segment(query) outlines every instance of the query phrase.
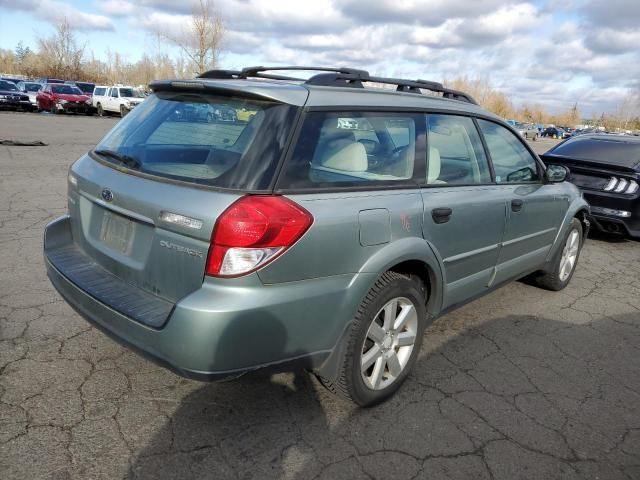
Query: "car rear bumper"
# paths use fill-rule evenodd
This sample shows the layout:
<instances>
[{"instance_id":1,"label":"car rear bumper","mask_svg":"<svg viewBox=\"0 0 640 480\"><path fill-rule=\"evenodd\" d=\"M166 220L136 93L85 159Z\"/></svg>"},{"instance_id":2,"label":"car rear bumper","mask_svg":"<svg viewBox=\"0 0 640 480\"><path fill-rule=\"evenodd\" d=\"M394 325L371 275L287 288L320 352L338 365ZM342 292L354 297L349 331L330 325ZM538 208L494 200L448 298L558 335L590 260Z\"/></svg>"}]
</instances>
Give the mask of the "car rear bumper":
<instances>
[{"instance_id":1,"label":"car rear bumper","mask_svg":"<svg viewBox=\"0 0 640 480\"><path fill-rule=\"evenodd\" d=\"M594 226L599 230L612 233L617 233L626 234L634 238L640 238L640 194L630 195L625 195L603 192L598 192L583 190L584 197L590 205L591 209L591 213L590 217L593 221Z\"/></svg>"},{"instance_id":2,"label":"car rear bumper","mask_svg":"<svg viewBox=\"0 0 640 480\"><path fill-rule=\"evenodd\" d=\"M110 301L100 293L101 284L92 290L87 281L74 275L74 270L86 267L60 263L59 257L61 249L74 249L69 217L65 215L46 226L44 253L47 273L53 285L66 301L88 321L122 344L157 363L185 377L200 380L215 380L238 376L245 372L267 367L276 370L289 370L295 367L318 368L328 357L352 317L375 275L342 275L274 285L263 285L255 274L246 278L221 280L205 278L202 287L171 306L166 322L157 328L136 317L136 312L122 307L124 301ZM124 292L138 288L121 282L121 288L107 287ZM133 309L152 308L142 300Z\"/></svg>"}]
</instances>

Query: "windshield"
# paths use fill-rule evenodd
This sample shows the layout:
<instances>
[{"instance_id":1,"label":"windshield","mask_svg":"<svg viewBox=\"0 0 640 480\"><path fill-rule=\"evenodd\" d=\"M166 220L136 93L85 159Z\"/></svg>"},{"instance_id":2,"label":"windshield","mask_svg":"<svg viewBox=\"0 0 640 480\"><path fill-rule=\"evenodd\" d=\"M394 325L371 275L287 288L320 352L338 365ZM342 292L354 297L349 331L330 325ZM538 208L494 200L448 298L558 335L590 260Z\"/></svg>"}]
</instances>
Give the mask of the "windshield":
<instances>
[{"instance_id":1,"label":"windshield","mask_svg":"<svg viewBox=\"0 0 640 480\"><path fill-rule=\"evenodd\" d=\"M0 80L0 88L1 90L12 91L17 91L17 89L16 85L10 82L2 80Z\"/></svg>"},{"instance_id":2,"label":"windshield","mask_svg":"<svg viewBox=\"0 0 640 480\"><path fill-rule=\"evenodd\" d=\"M25 91L30 92L35 92L39 91L42 86L41 84L35 83L25 83L24 85Z\"/></svg>"},{"instance_id":3,"label":"windshield","mask_svg":"<svg viewBox=\"0 0 640 480\"><path fill-rule=\"evenodd\" d=\"M86 93L92 93L94 89L95 85L91 83L76 82L75 85L78 88L83 92Z\"/></svg>"},{"instance_id":4,"label":"windshield","mask_svg":"<svg viewBox=\"0 0 640 480\"><path fill-rule=\"evenodd\" d=\"M162 92L150 96L115 126L98 145L94 151L101 160L126 165L130 168L153 175L200 184L232 189L255 190L267 190L271 183L291 129L296 109L276 102L196 93L170 92ZM222 114L222 110L230 109L235 112L243 108L256 112L252 120L240 122L234 114L230 121L228 116Z\"/></svg>"},{"instance_id":5,"label":"windshield","mask_svg":"<svg viewBox=\"0 0 640 480\"><path fill-rule=\"evenodd\" d=\"M119 89L120 95L120 97L139 98L143 98L143 96L140 92L135 89L131 88L121 88Z\"/></svg>"},{"instance_id":6,"label":"windshield","mask_svg":"<svg viewBox=\"0 0 640 480\"><path fill-rule=\"evenodd\" d=\"M74 86L68 85L57 85L57 84L51 86L51 90L53 93L64 94L81 95L82 91L78 88Z\"/></svg>"}]
</instances>

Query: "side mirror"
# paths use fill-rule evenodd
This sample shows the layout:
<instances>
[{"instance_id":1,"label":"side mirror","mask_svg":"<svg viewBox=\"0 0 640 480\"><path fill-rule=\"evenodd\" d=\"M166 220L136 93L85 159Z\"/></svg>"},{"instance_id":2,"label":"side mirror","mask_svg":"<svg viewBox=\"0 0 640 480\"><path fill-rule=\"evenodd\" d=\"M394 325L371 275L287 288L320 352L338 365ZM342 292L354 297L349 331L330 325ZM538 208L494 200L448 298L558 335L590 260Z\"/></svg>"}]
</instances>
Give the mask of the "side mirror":
<instances>
[{"instance_id":1,"label":"side mirror","mask_svg":"<svg viewBox=\"0 0 640 480\"><path fill-rule=\"evenodd\" d=\"M546 171L546 178L548 182L555 183L559 183L563 182L569 178L570 172L568 168L564 166L560 165L548 164Z\"/></svg>"}]
</instances>

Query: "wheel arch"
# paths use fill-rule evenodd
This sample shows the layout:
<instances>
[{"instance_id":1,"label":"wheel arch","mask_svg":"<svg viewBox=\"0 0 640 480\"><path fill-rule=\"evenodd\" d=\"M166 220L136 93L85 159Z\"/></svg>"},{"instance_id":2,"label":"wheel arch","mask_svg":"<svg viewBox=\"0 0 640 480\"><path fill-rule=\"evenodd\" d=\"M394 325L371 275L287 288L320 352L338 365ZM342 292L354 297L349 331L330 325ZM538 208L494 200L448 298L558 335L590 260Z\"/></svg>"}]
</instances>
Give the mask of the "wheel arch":
<instances>
[{"instance_id":1,"label":"wheel arch","mask_svg":"<svg viewBox=\"0 0 640 480\"><path fill-rule=\"evenodd\" d=\"M547 263L551 260L557 252L558 248L562 248L562 242L573 219L577 218L581 223L583 227L583 239L585 238L589 225L588 216L590 211L588 203L581 196L576 195L570 203L560 226L558 229L553 245L547 256Z\"/></svg>"},{"instance_id":2,"label":"wheel arch","mask_svg":"<svg viewBox=\"0 0 640 480\"><path fill-rule=\"evenodd\" d=\"M368 291L383 274L388 271L418 276L423 282L428 290L427 311L431 317L436 316L441 308L444 280L442 263L429 243L422 238L414 237L409 237L397 240L388 244L369 257L360 270L360 273L375 273L376 277L367 290Z\"/></svg>"},{"instance_id":3,"label":"wheel arch","mask_svg":"<svg viewBox=\"0 0 640 480\"><path fill-rule=\"evenodd\" d=\"M425 284L428 291L428 296L426 307L428 316L427 325L437 317L441 309L444 281L441 262L430 244L422 238L410 237L397 240L388 244L369 257L358 273L368 274L375 273L375 275L363 275L362 278L367 278L368 284L360 291L364 293L359 301L359 305L370 290L386 272L393 271L401 274L418 276ZM336 378L341 359L345 353L346 341L352 322L348 322L328 357L319 368L315 372L326 378Z\"/></svg>"}]
</instances>

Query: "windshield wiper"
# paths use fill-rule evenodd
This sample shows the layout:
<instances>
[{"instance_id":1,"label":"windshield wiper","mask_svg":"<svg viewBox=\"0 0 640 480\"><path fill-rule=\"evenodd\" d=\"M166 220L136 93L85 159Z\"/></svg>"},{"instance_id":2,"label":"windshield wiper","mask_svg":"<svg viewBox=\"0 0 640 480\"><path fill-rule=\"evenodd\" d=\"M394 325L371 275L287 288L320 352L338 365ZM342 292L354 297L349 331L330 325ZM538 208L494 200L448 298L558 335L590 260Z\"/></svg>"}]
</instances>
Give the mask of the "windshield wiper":
<instances>
[{"instance_id":1,"label":"windshield wiper","mask_svg":"<svg viewBox=\"0 0 640 480\"><path fill-rule=\"evenodd\" d=\"M95 150L94 149L94 153L103 156L109 157L117 160L128 167L134 169L140 169L141 165L140 161L134 157L124 154L118 152L113 150L103 149Z\"/></svg>"}]
</instances>

